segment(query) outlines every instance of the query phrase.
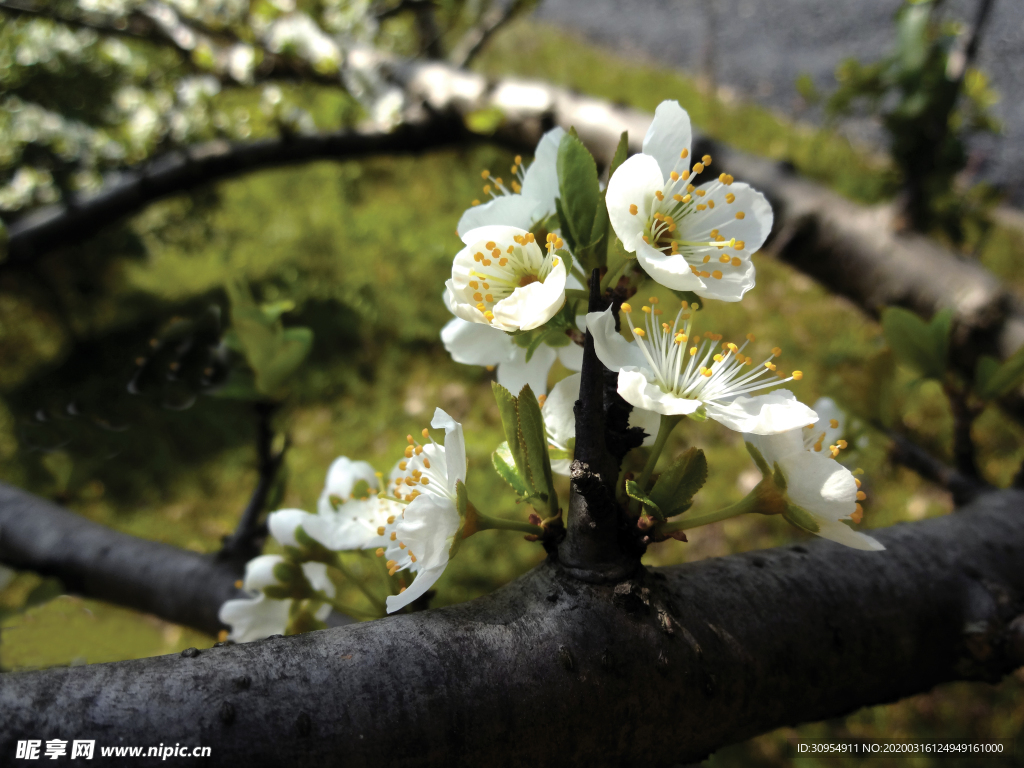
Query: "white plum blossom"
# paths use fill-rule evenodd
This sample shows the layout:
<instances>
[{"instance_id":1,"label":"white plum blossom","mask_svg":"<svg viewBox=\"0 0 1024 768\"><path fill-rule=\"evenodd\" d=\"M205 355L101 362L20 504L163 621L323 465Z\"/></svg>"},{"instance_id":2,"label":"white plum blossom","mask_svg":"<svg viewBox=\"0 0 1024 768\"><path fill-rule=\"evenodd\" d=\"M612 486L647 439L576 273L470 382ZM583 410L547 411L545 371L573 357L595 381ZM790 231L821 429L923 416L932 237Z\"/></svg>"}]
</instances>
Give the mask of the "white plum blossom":
<instances>
[{"instance_id":1,"label":"white plum blossom","mask_svg":"<svg viewBox=\"0 0 1024 768\"><path fill-rule=\"evenodd\" d=\"M488 183L484 188L484 193L492 195L493 200L467 209L459 221L457 230L460 237L472 230L483 226L494 225L512 226L525 230L531 230L556 213L555 200L560 193L556 165L559 146L565 131L557 127L544 134L537 146L534 160L524 172L522 158L517 155L511 170L513 179L507 187L502 178L493 176L487 169L480 174Z\"/></svg>"},{"instance_id":2,"label":"white plum blossom","mask_svg":"<svg viewBox=\"0 0 1024 768\"><path fill-rule=\"evenodd\" d=\"M490 325L504 331L526 331L541 327L564 306L568 273L565 261L555 252L562 242L550 234L546 254L538 245L533 234L519 228L497 225L481 227L468 232L462 237L466 247L456 255L445 295L451 312L458 317L470 322Z\"/></svg>"},{"instance_id":3,"label":"white plum blossom","mask_svg":"<svg viewBox=\"0 0 1024 768\"><path fill-rule=\"evenodd\" d=\"M842 520L861 521L863 513L858 500L863 498L857 478L833 458L846 444L838 439L825 450L824 443L841 434L842 418L833 402L825 397L814 405L821 415L817 422L776 435L745 435L745 439L759 451L770 467L778 465L786 479L786 495L791 503L809 514L817 528L813 533L851 548L876 551L886 549L880 542L847 526Z\"/></svg>"},{"instance_id":4,"label":"white plum blossom","mask_svg":"<svg viewBox=\"0 0 1024 768\"><path fill-rule=\"evenodd\" d=\"M610 223L628 253L636 253L640 265L655 281L671 289L692 291L703 297L736 302L755 284L755 269L749 257L761 247L770 232L773 219L771 208L761 193L723 173L716 180L695 186L691 182L712 162L709 155L690 167L688 160L692 138L689 117L675 100L661 102L643 142L643 153L625 160L609 181L606 198Z\"/></svg>"},{"instance_id":5,"label":"white plum blossom","mask_svg":"<svg viewBox=\"0 0 1024 768\"><path fill-rule=\"evenodd\" d=\"M300 525L307 535L330 550L340 551L378 548L386 543L384 538L378 531L389 518L400 512L402 504L377 495L381 489L381 483L371 464L364 461L353 461L343 456L335 460L329 469L326 483L318 501L318 513L312 514L300 509L284 509L273 512L268 518L268 527L273 537L284 546L299 546L296 536L296 530ZM359 489L362 495L354 496Z\"/></svg>"},{"instance_id":6,"label":"white plum blossom","mask_svg":"<svg viewBox=\"0 0 1024 768\"><path fill-rule=\"evenodd\" d=\"M461 524L457 495L457 483L465 481L467 463L462 425L438 407L431 422L432 428L445 430L444 445L439 445L431 438L429 443L421 445L410 437L405 460L399 463L392 477L395 496L409 502L384 531L388 540L385 554L390 574L405 570L416 575L411 585L398 595L387 597L387 612L392 613L403 608L424 594L441 576L456 544ZM429 439L429 433L424 429L424 437Z\"/></svg>"},{"instance_id":7,"label":"white plum blossom","mask_svg":"<svg viewBox=\"0 0 1024 768\"><path fill-rule=\"evenodd\" d=\"M755 365L752 358L742 355L752 335L741 345L726 343L718 344L722 337L708 332L702 339L692 334L693 310L685 301L672 323L657 321L661 314L656 297L651 297L651 305L643 307L645 328L633 326L631 305L622 304L623 320L634 340L630 343L616 331L612 309L588 315L587 320L600 361L612 371L618 371L618 393L635 407L667 415L708 417L735 431L757 434L774 434L800 427L817 420L816 412L799 402L788 389L751 397L750 393L802 378L802 372L796 370L786 379L775 376L777 365L771 361L782 352L776 347L764 362Z\"/></svg>"},{"instance_id":8,"label":"white plum blossom","mask_svg":"<svg viewBox=\"0 0 1024 768\"><path fill-rule=\"evenodd\" d=\"M228 638L236 642L249 642L284 633L287 629L292 601L268 597L262 590L280 584L274 573L275 567L286 561L279 555L262 555L248 561L242 588L249 593L251 597L228 600L221 607L218 614L220 621L231 627ZM307 562L302 564L302 570L313 589L321 591L328 597L333 598L335 594L335 587L327 575L326 567L323 563ZM322 622L330 612L331 607L325 603L315 611L314 616Z\"/></svg>"},{"instance_id":9,"label":"white plum blossom","mask_svg":"<svg viewBox=\"0 0 1024 768\"><path fill-rule=\"evenodd\" d=\"M553 472L568 476L573 458L575 439L575 421L574 406L579 397L581 374L576 373L558 382L544 401L541 410L551 454L551 467ZM654 443L660 426L660 418L658 414L635 407L630 413L629 426L642 428L646 434L643 445L648 447Z\"/></svg>"}]
</instances>

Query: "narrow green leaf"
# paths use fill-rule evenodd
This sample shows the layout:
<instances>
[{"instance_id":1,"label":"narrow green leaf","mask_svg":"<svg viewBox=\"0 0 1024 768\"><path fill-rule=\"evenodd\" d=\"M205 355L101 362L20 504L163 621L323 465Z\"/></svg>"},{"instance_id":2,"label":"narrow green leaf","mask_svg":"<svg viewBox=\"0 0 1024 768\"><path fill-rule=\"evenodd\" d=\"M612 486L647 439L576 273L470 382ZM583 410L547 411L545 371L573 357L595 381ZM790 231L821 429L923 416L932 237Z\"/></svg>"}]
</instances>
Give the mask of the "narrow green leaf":
<instances>
[{"instance_id":1,"label":"narrow green leaf","mask_svg":"<svg viewBox=\"0 0 1024 768\"><path fill-rule=\"evenodd\" d=\"M802 508L793 504L789 504L786 510L781 514L788 522L796 527L811 533L817 533L821 528L815 519L809 512Z\"/></svg>"},{"instance_id":2,"label":"narrow green leaf","mask_svg":"<svg viewBox=\"0 0 1024 768\"><path fill-rule=\"evenodd\" d=\"M609 180L617 169L628 157L628 131L623 131L609 167Z\"/></svg>"},{"instance_id":3,"label":"narrow green leaf","mask_svg":"<svg viewBox=\"0 0 1024 768\"><path fill-rule=\"evenodd\" d=\"M626 492L629 497L641 503L645 509L660 521L665 521L666 517L657 503L643 493L638 484L632 480L627 480L625 486Z\"/></svg>"},{"instance_id":4,"label":"narrow green leaf","mask_svg":"<svg viewBox=\"0 0 1024 768\"><path fill-rule=\"evenodd\" d=\"M946 358L945 349L939 346L937 338L941 327L933 328L910 311L897 307L889 307L882 312L882 325L884 334L889 345L897 356L897 360L911 366L925 377L940 379L944 375Z\"/></svg>"},{"instance_id":5,"label":"narrow green leaf","mask_svg":"<svg viewBox=\"0 0 1024 768\"><path fill-rule=\"evenodd\" d=\"M539 404L530 386L526 385L522 389L518 398L518 407L520 434L529 469L529 478L535 490L543 495L548 494L552 484L552 476L543 419Z\"/></svg>"},{"instance_id":6,"label":"narrow green leaf","mask_svg":"<svg viewBox=\"0 0 1024 768\"><path fill-rule=\"evenodd\" d=\"M690 507L693 498L706 482L708 473L707 461L703 451L697 448L690 448L681 456L664 472L660 476L650 492L650 498L664 513L667 518L681 513Z\"/></svg>"},{"instance_id":7,"label":"narrow green leaf","mask_svg":"<svg viewBox=\"0 0 1024 768\"><path fill-rule=\"evenodd\" d=\"M1024 383L1024 346L1000 365L995 358L984 356L979 360L975 381L976 392L984 399L993 399L1003 396Z\"/></svg>"},{"instance_id":8,"label":"narrow green leaf","mask_svg":"<svg viewBox=\"0 0 1024 768\"><path fill-rule=\"evenodd\" d=\"M596 164L593 157L579 139L568 133L561 139L556 165L559 182L560 204L573 239L577 245L587 245L592 231L600 194Z\"/></svg>"},{"instance_id":9,"label":"narrow green leaf","mask_svg":"<svg viewBox=\"0 0 1024 768\"><path fill-rule=\"evenodd\" d=\"M520 436L518 408L518 401L507 389L496 382L492 382L492 388L502 422L503 429L514 465L518 468L521 475L526 481L529 488L533 487L529 479L528 468Z\"/></svg>"},{"instance_id":10,"label":"narrow green leaf","mask_svg":"<svg viewBox=\"0 0 1024 768\"><path fill-rule=\"evenodd\" d=\"M570 250L577 251L578 245L572 232L567 215L562 206L560 199L556 198L555 202L556 210L556 214L560 231L563 238L568 245Z\"/></svg>"},{"instance_id":11,"label":"narrow green leaf","mask_svg":"<svg viewBox=\"0 0 1024 768\"><path fill-rule=\"evenodd\" d=\"M499 476L521 497L529 496L532 492L527 482L517 469L514 458L507 442L502 442L492 453L492 465Z\"/></svg>"}]
</instances>

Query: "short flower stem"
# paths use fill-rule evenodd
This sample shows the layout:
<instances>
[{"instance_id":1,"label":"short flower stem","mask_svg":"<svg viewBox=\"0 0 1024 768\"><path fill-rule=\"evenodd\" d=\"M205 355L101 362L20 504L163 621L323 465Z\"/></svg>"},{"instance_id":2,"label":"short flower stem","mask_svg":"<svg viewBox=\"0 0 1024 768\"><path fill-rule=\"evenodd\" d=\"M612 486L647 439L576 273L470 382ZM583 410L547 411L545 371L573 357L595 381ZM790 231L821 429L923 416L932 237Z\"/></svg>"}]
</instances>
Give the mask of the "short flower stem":
<instances>
[{"instance_id":1,"label":"short flower stem","mask_svg":"<svg viewBox=\"0 0 1024 768\"><path fill-rule=\"evenodd\" d=\"M674 532L685 530L717 522L751 512L756 511L757 501L754 495L750 494L737 503L713 512L694 517L680 519L672 522L656 524L654 531L657 536L668 535Z\"/></svg>"},{"instance_id":2,"label":"short flower stem","mask_svg":"<svg viewBox=\"0 0 1024 768\"><path fill-rule=\"evenodd\" d=\"M645 492L647 489L646 485L655 468L672 430L686 416L676 415L661 415L658 435L645 465L637 481L640 490Z\"/></svg>"},{"instance_id":3,"label":"short flower stem","mask_svg":"<svg viewBox=\"0 0 1024 768\"><path fill-rule=\"evenodd\" d=\"M491 517L477 512L477 531L490 529L509 530L532 534L543 537L544 531L543 527L528 523L501 518Z\"/></svg>"},{"instance_id":4,"label":"short flower stem","mask_svg":"<svg viewBox=\"0 0 1024 768\"><path fill-rule=\"evenodd\" d=\"M617 263L609 264L608 269L600 284L600 292L602 295L617 282L620 275L632 260L627 257L621 257Z\"/></svg>"},{"instance_id":5,"label":"short flower stem","mask_svg":"<svg viewBox=\"0 0 1024 768\"><path fill-rule=\"evenodd\" d=\"M358 588L369 601L374 608L382 611L386 610L385 603L376 595L360 580L355 577L343 563L340 553L336 553L332 565L337 568L348 581Z\"/></svg>"}]
</instances>

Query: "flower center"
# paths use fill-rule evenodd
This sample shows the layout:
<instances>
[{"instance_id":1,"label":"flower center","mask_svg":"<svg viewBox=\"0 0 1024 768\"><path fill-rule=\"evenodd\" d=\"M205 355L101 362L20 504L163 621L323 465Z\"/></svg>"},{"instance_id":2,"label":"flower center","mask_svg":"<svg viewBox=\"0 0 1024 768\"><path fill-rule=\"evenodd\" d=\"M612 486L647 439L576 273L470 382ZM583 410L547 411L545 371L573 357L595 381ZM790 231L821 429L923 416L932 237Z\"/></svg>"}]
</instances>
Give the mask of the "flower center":
<instances>
[{"instance_id":1,"label":"flower center","mask_svg":"<svg viewBox=\"0 0 1024 768\"><path fill-rule=\"evenodd\" d=\"M523 287L540 281L535 275L529 274L522 277L519 282L519 287Z\"/></svg>"}]
</instances>

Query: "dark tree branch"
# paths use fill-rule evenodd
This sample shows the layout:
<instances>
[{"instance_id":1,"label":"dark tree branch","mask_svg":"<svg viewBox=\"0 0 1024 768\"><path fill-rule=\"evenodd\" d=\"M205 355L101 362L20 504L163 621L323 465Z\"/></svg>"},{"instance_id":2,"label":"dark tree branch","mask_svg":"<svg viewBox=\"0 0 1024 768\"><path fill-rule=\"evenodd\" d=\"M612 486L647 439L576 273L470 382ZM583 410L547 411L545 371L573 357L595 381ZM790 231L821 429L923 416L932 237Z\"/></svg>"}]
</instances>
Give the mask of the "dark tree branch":
<instances>
[{"instance_id":1,"label":"dark tree branch","mask_svg":"<svg viewBox=\"0 0 1024 768\"><path fill-rule=\"evenodd\" d=\"M266 535L266 526L261 524L261 515L265 510L270 493L276 481L287 450L287 442L280 452L273 451L274 432L272 426L272 419L279 406L276 402L261 402L254 405L256 417L256 445L258 469L258 482L232 536L226 537L218 558L243 564L261 553Z\"/></svg>"},{"instance_id":2,"label":"dark tree branch","mask_svg":"<svg viewBox=\"0 0 1024 768\"><path fill-rule=\"evenodd\" d=\"M892 442L890 450L890 458L894 463L910 469L925 479L938 485L951 493L956 504L961 505L969 502L981 494L996 490L976 476L966 475L957 469L948 466L904 435L882 428Z\"/></svg>"},{"instance_id":3,"label":"dark tree branch","mask_svg":"<svg viewBox=\"0 0 1024 768\"><path fill-rule=\"evenodd\" d=\"M79 198L74 207L56 205L42 208L9 225L8 264L28 263L46 252L75 244L159 199L188 191L217 180L268 168L326 158L349 159L384 154L405 154L465 143L473 139L457 118L436 117L404 125L392 133L347 131L311 136L297 136L246 143L212 142L157 158L140 168L126 171L99 193Z\"/></svg>"},{"instance_id":4,"label":"dark tree branch","mask_svg":"<svg viewBox=\"0 0 1024 768\"><path fill-rule=\"evenodd\" d=\"M244 570L239 563L221 562L212 557L124 534L92 522L12 486L0 483L0 562L12 567L58 578L69 592L113 603L156 615L168 621L193 627L214 635L224 628L216 615L223 601L239 596L235 583Z\"/></svg>"},{"instance_id":5,"label":"dark tree branch","mask_svg":"<svg viewBox=\"0 0 1024 768\"><path fill-rule=\"evenodd\" d=\"M475 25L466 31L450 52L448 59L453 66L460 67L466 67L481 50L490 38L528 4L525 0L494 0Z\"/></svg>"},{"instance_id":6,"label":"dark tree branch","mask_svg":"<svg viewBox=\"0 0 1024 768\"><path fill-rule=\"evenodd\" d=\"M1024 608L1024 493L1002 492L984 496L963 513L873 532L888 550L865 554L823 540L645 572L616 585L581 582L552 560L488 597L465 604L357 625L189 654L6 676L0 692L0 754L12 754L16 739L85 738L124 744L188 743L211 746L218 761L279 768L309 764L455 766L666 765L699 761L719 747L783 725L838 717L863 706L889 702L955 679L995 680L1024 662L1021 613Z\"/></svg>"}]
</instances>

